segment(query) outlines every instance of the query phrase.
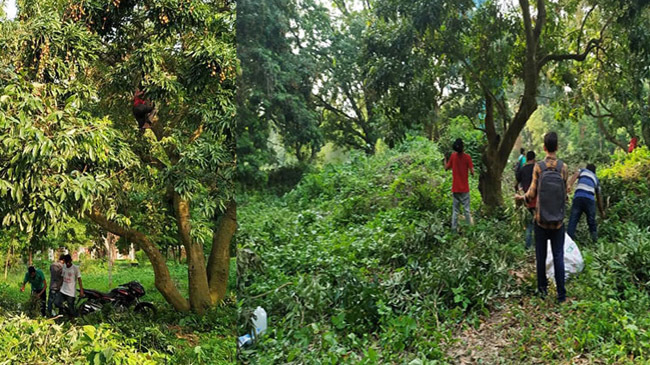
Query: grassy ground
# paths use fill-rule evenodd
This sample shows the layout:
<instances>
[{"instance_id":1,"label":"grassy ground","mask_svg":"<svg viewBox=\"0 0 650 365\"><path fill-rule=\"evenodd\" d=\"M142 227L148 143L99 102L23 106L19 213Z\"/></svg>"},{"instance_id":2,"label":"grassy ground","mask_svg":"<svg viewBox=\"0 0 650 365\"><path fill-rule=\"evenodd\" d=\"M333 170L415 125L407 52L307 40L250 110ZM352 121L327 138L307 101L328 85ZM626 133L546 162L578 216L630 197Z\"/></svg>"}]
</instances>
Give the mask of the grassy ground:
<instances>
[{"instance_id":1,"label":"grassy ground","mask_svg":"<svg viewBox=\"0 0 650 365\"><path fill-rule=\"evenodd\" d=\"M60 328L50 320L44 320L36 315L32 320L22 314L28 308L29 296L29 283L24 294L19 289L25 272L12 270L6 279L0 275L0 330L4 330L6 346L14 344L6 336L14 332L16 341L36 341L34 335L53 339L50 348L65 347L66 337L73 336L82 341L91 331L97 342L101 342L99 336L104 333L107 348L114 347L114 353L105 354L101 351L94 351L92 346L82 346L66 355L41 353L35 348L30 354L36 357L32 360L29 353L12 361L25 362L40 359L70 363L83 359L95 361L95 355L100 363L127 363L120 356L130 353L128 361L145 361L187 364L234 364L235 352L234 322L236 310L233 289L235 280L235 259L231 265L230 295L225 303L204 316L176 313L166 302L154 286L153 268L147 263L133 268L128 262L117 262L113 269L113 287L136 279L145 287L146 295L141 299L154 302L158 310L158 316L150 321L127 314L104 319L96 318L90 327L80 322L65 324ZM106 263L80 262L83 283L85 288L108 291L109 287ZM170 273L183 294L187 293L187 267L181 264L169 263ZM49 282L49 262L35 262L35 266L41 269ZM31 336L17 335L28 328L34 329ZM69 348L76 347L73 340ZM0 346L4 336L0 335Z\"/></svg>"}]
</instances>

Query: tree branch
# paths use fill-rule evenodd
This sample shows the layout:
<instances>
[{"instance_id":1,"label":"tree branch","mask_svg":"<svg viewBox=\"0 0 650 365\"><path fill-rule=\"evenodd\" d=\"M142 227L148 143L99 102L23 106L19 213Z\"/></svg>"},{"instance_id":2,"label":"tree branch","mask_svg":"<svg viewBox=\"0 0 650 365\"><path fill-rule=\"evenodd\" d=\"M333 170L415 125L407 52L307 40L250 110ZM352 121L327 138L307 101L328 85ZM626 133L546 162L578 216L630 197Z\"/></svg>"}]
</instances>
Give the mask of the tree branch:
<instances>
[{"instance_id":1,"label":"tree branch","mask_svg":"<svg viewBox=\"0 0 650 365\"><path fill-rule=\"evenodd\" d=\"M188 143L192 143L193 142L200 137L204 130L204 126L202 123L192 134L188 142Z\"/></svg>"},{"instance_id":2,"label":"tree branch","mask_svg":"<svg viewBox=\"0 0 650 365\"><path fill-rule=\"evenodd\" d=\"M258 299L260 298L270 294L274 292L276 292L285 287L293 284L293 282L287 282L274 289L272 289L268 291L258 295L253 296L247 299L250 300Z\"/></svg>"},{"instance_id":3,"label":"tree branch","mask_svg":"<svg viewBox=\"0 0 650 365\"><path fill-rule=\"evenodd\" d=\"M344 83L343 88L343 90L346 96L350 102L352 106L353 110L354 110L358 117L357 119L361 122L364 118L360 108L358 106L350 91L350 86L346 84L348 83Z\"/></svg>"},{"instance_id":4,"label":"tree branch","mask_svg":"<svg viewBox=\"0 0 650 365\"><path fill-rule=\"evenodd\" d=\"M164 257L153 243L149 239L146 235L134 229L125 227L111 221L105 216L101 212L98 206L93 206L90 211L85 213L89 219L107 231L137 243L139 247L143 249L151 262L154 273L156 287L167 301L174 306L174 308L180 311L190 311L190 304L180 293L172 280Z\"/></svg>"},{"instance_id":5,"label":"tree branch","mask_svg":"<svg viewBox=\"0 0 650 365\"><path fill-rule=\"evenodd\" d=\"M602 49L601 44L603 40L604 33L606 29L614 18L610 17L600 30L600 39L592 39L588 42L584 52L583 53L567 54L553 54L547 55L541 59L538 63L538 71L547 63L551 61L558 61L569 60L584 61L589 53L594 49Z\"/></svg>"},{"instance_id":6,"label":"tree branch","mask_svg":"<svg viewBox=\"0 0 650 365\"><path fill-rule=\"evenodd\" d=\"M604 124L603 117L607 116L614 117L613 113L604 115L600 113L600 107L598 102L595 103L598 114L593 114L588 108L586 111L587 114L597 119L598 127L605 137L605 139L621 149L627 153L627 147L621 142L616 139L609 131Z\"/></svg>"},{"instance_id":7,"label":"tree branch","mask_svg":"<svg viewBox=\"0 0 650 365\"><path fill-rule=\"evenodd\" d=\"M356 120L354 117L350 116L346 113L327 102L319 95L315 94L313 94L313 95L324 108L337 114L347 119L352 120Z\"/></svg>"},{"instance_id":8,"label":"tree branch","mask_svg":"<svg viewBox=\"0 0 650 365\"><path fill-rule=\"evenodd\" d=\"M537 43L541 34L543 26L546 20L546 14L545 1L543 0L537 0L537 6L538 14L537 18L533 32L533 36L536 43Z\"/></svg>"},{"instance_id":9,"label":"tree branch","mask_svg":"<svg viewBox=\"0 0 650 365\"><path fill-rule=\"evenodd\" d=\"M587 13L584 18L579 31L577 42L577 49L580 49L581 47L581 43L583 32L584 27L588 18L595 8L596 8L597 4L596 4L592 6L592 7Z\"/></svg>"},{"instance_id":10,"label":"tree branch","mask_svg":"<svg viewBox=\"0 0 650 365\"><path fill-rule=\"evenodd\" d=\"M520 6L522 10L522 17L523 17L525 36L526 34L527 45L531 45L535 44L534 40L535 40L533 31L532 26L532 22L530 12L530 5L528 0L519 0ZM536 25L541 24L543 23L539 22Z\"/></svg>"},{"instance_id":11,"label":"tree branch","mask_svg":"<svg viewBox=\"0 0 650 365\"><path fill-rule=\"evenodd\" d=\"M584 61L591 50L595 48L599 45L600 41L599 39L591 39L588 43L583 53L565 54L550 54L543 57L538 63L538 71L546 64L551 61L562 61L567 60Z\"/></svg>"}]
</instances>

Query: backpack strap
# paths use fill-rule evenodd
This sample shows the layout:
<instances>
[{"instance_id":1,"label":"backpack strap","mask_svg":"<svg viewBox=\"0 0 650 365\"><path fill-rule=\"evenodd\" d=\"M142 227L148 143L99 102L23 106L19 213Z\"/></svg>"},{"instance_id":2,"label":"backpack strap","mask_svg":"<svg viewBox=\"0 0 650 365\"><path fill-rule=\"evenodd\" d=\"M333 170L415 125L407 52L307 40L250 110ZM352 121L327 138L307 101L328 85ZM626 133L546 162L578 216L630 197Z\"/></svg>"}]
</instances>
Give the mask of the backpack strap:
<instances>
[{"instance_id":1,"label":"backpack strap","mask_svg":"<svg viewBox=\"0 0 650 365\"><path fill-rule=\"evenodd\" d=\"M563 161L561 160L557 160L556 169L556 171L560 172L560 174L562 173L563 163Z\"/></svg>"},{"instance_id":2,"label":"backpack strap","mask_svg":"<svg viewBox=\"0 0 650 365\"><path fill-rule=\"evenodd\" d=\"M540 173L538 177L537 186L537 198L539 202L540 193L541 189L541 181L543 173L547 168L545 160L541 160L543 161L538 162L538 164L540 168Z\"/></svg>"}]
</instances>

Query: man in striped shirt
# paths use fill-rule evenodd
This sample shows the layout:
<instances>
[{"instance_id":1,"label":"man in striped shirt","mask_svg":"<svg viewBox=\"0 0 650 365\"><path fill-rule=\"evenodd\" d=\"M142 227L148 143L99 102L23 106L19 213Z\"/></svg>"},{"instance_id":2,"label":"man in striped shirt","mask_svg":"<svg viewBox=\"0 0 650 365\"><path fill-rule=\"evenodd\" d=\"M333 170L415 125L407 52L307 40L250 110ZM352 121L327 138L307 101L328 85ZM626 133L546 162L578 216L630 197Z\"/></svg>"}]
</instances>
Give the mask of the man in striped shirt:
<instances>
[{"instance_id":1,"label":"man in striped shirt","mask_svg":"<svg viewBox=\"0 0 650 365\"><path fill-rule=\"evenodd\" d=\"M596 204L598 201L598 206L601 217L604 217L604 213L600 190L600 186L599 181L596 175L596 165L589 163L585 169L579 169L571 178L568 185L568 192L570 192L572 186L578 179L578 184L576 188L572 204L568 228L568 235L575 240L575 232L579 221L584 211L586 215L590 233L593 241L597 241Z\"/></svg>"}]
</instances>

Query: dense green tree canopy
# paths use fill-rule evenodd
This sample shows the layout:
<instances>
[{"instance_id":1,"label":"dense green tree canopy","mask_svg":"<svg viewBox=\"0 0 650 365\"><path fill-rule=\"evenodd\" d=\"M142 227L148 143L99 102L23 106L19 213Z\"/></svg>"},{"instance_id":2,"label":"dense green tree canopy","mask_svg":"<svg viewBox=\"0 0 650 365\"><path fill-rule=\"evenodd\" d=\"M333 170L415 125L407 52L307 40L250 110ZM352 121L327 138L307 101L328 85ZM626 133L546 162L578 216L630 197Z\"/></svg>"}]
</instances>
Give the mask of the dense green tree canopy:
<instances>
[{"instance_id":1,"label":"dense green tree canopy","mask_svg":"<svg viewBox=\"0 0 650 365\"><path fill-rule=\"evenodd\" d=\"M555 118L575 123L590 123L599 128L606 140L625 148L630 137L648 135L648 1L616 2L523 0L511 5L501 1L416 1L375 0L371 1L334 1L315 3L303 0L290 5L291 15L266 17L275 20L255 42L244 36L240 52L307 66L293 70L287 66L261 67L262 61L250 66L250 78L246 78L248 67L242 68L250 95L274 93L269 80L300 79L304 87L299 110L312 110L301 115L320 116L316 126L327 142L372 153L379 138L392 145L409 134L422 134L435 141L445 135L452 118L463 114L484 136L480 190L485 203L492 207L502 203L500 181L514 148L526 134L526 123L539 105L552 106ZM293 138L305 128L285 128L277 131L285 141ZM284 14L281 3L268 2L264 7L266 14ZM252 113L242 118L242 125L259 123L261 114ZM267 130L264 123L258 129Z\"/></svg>"},{"instance_id":2,"label":"dense green tree canopy","mask_svg":"<svg viewBox=\"0 0 650 365\"><path fill-rule=\"evenodd\" d=\"M0 193L5 203L0 209L3 224L38 234L54 228L68 217L90 220L102 228L135 242L146 252L154 267L157 287L169 302L180 310L194 309L199 312L223 299L227 279L230 238L235 227L235 207L233 193L234 168L235 80L238 68L234 41L234 6L227 1L25 1L18 2L18 19L1 23L0 41L7 55L0 62L0 125L3 148L0 154ZM171 280L158 244L172 229L188 253L189 301L182 297ZM130 110L135 88L142 89L157 108L152 129L140 132Z\"/></svg>"}]
</instances>

